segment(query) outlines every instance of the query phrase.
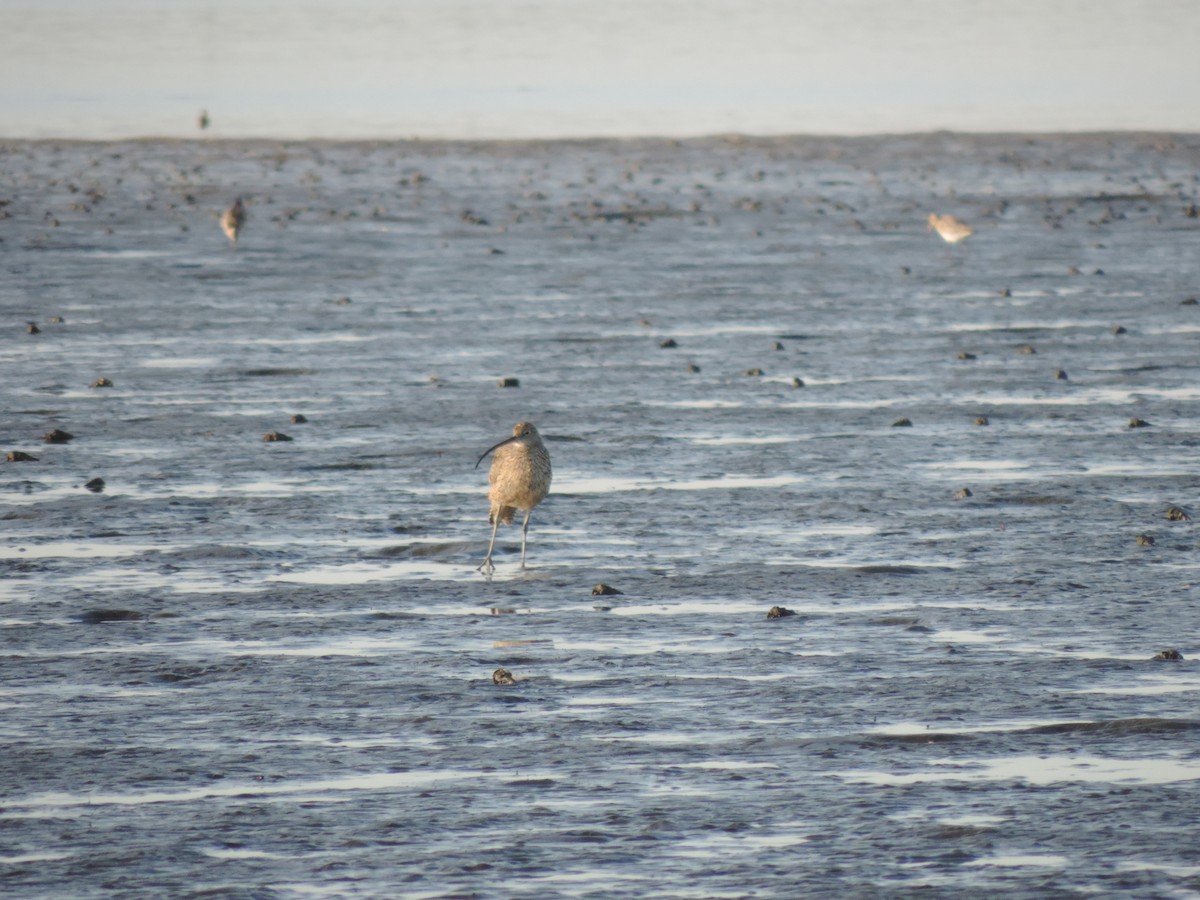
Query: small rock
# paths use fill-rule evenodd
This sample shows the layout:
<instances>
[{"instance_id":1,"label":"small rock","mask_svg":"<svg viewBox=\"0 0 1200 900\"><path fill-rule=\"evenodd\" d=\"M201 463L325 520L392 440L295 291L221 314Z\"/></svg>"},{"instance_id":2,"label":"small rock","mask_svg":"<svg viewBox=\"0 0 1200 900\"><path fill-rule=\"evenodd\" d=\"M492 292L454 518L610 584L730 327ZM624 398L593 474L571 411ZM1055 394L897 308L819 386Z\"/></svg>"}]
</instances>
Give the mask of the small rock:
<instances>
[{"instance_id":1,"label":"small rock","mask_svg":"<svg viewBox=\"0 0 1200 900\"><path fill-rule=\"evenodd\" d=\"M1008 287L1006 287L1000 291L1000 296L1003 297L1008 298L1012 296L1011 289Z\"/></svg>"},{"instance_id":2,"label":"small rock","mask_svg":"<svg viewBox=\"0 0 1200 900\"><path fill-rule=\"evenodd\" d=\"M91 388L108 388L113 387L113 383L109 378L101 376L94 381L88 386Z\"/></svg>"},{"instance_id":3,"label":"small rock","mask_svg":"<svg viewBox=\"0 0 1200 900\"><path fill-rule=\"evenodd\" d=\"M1152 546L1155 544L1155 540L1151 535L1145 534L1139 534L1136 539L1137 544L1140 546Z\"/></svg>"},{"instance_id":4,"label":"small rock","mask_svg":"<svg viewBox=\"0 0 1200 900\"><path fill-rule=\"evenodd\" d=\"M1134 417L1129 420L1128 425L1129 428L1140 428L1149 427L1149 423L1141 418Z\"/></svg>"},{"instance_id":5,"label":"small rock","mask_svg":"<svg viewBox=\"0 0 1200 900\"><path fill-rule=\"evenodd\" d=\"M1077 276L1081 274L1080 270L1076 265L1072 265L1067 268L1067 274L1070 276Z\"/></svg>"},{"instance_id":6,"label":"small rock","mask_svg":"<svg viewBox=\"0 0 1200 900\"><path fill-rule=\"evenodd\" d=\"M986 426L991 425L987 416L979 416L975 418L974 423L977 426Z\"/></svg>"},{"instance_id":7,"label":"small rock","mask_svg":"<svg viewBox=\"0 0 1200 900\"><path fill-rule=\"evenodd\" d=\"M785 349L783 343L779 341L775 341L772 346L773 351L782 351Z\"/></svg>"},{"instance_id":8,"label":"small rock","mask_svg":"<svg viewBox=\"0 0 1200 900\"><path fill-rule=\"evenodd\" d=\"M1094 270L1093 275L1102 277L1107 276L1105 272L1102 268L1098 268Z\"/></svg>"},{"instance_id":9,"label":"small rock","mask_svg":"<svg viewBox=\"0 0 1200 900\"><path fill-rule=\"evenodd\" d=\"M1168 507L1166 514L1167 519L1171 521L1190 521L1191 517L1186 511L1179 507L1173 505Z\"/></svg>"},{"instance_id":10,"label":"small rock","mask_svg":"<svg viewBox=\"0 0 1200 900\"><path fill-rule=\"evenodd\" d=\"M1126 334L1127 332L1126 328L1118 324L1110 328L1112 334L1119 335Z\"/></svg>"},{"instance_id":11,"label":"small rock","mask_svg":"<svg viewBox=\"0 0 1200 900\"><path fill-rule=\"evenodd\" d=\"M497 386L501 388L518 388L520 385L519 379L515 377L502 377L497 383Z\"/></svg>"},{"instance_id":12,"label":"small rock","mask_svg":"<svg viewBox=\"0 0 1200 900\"><path fill-rule=\"evenodd\" d=\"M509 670L502 668L497 668L492 674L492 680L494 684L501 685L508 685L515 684L516 680Z\"/></svg>"},{"instance_id":13,"label":"small rock","mask_svg":"<svg viewBox=\"0 0 1200 900\"><path fill-rule=\"evenodd\" d=\"M291 416L289 421L293 424L303 424L308 422L307 417L302 414L298 413Z\"/></svg>"},{"instance_id":14,"label":"small rock","mask_svg":"<svg viewBox=\"0 0 1200 900\"><path fill-rule=\"evenodd\" d=\"M293 440L291 437L281 432L275 431L271 431L264 434L262 439L266 442L289 442Z\"/></svg>"},{"instance_id":15,"label":"small rock","mask_svg":"<svg viewBox=\"0 0 1200 900\"><path fill-rule=\"evenodd\" d=\"M763 376L763 370L756 367L745 370L745 376L758 377Z\"/></svg>"},{"instance_id":16,"label":"small rock","mask_svg":"<svg viewBox=\"0 0 1200 900\"><path fill-rule=\"evenodd\" d=\"M42 436L42 440L46 443L55 444L63 444L70 441L75 437L71 434L59 429L53 429Z\"/></svg>"},{"instance_id":17,"label":"small rock","mask_svg":"<svg viewBox=\"0 0 1200 900\"><path fill-rule=\"evenodd\" d=\"M143 613L131 610L115 609L97 609L84 612L78 618L85 624L100 624L110 622L120 622L137 621L147 618Z\"/></svg>"},{"instance_id":18,"label":"small rock","mask_svg":"<svg viewBox=\"0 0 1200 900\"><path fill-rule=\"evenodd\" d=\"M605 583L597 583L592 590L592 595L596 596L603 595L622 595L622 592Z\"/></svg>"},{"instance_id":19,"label":"small rock","mask_svg":"<svg viewBox=\"0 0 1200 900\"><path fill-rule=\"evenodd\" d=\"M23 451L14 450L8 452L6 458L7 462L27 462L38 461L38 458L33 456L30 454Z\"/></svg>"},{"instance_id":20,"label":"small rock","mask_svg":"<svg viewBox=\"0 0 1200 900\"><path fill-rule=\"evenodd\" d=\"M973 496L973 492L968 488L964 487L956 491L953 495L954 499L965 499Z\"/></svg>"},{"instance_id":21,"label":"small rock","mask_svg":"<svg viewBox=\"0 0 1200 900\"><path fill-rule=\"evenodd\" d=\"M1187 305L1189 306L1200 305L1200 300L1194 297L1190 297L1185 299L1181 301L1181 305Z\"/></svg>"},{"instance_id":22,"label":"small rock","mask_svg":"<svg viewBox=\"0 0 1200 900\"><path fill-rule=\"evenodd\" d=\"M701 368L697 365L693 363L689 363L687 369L688 372L693 374L701 372Z\"/></svg>"},{"instance_id":23,"label":"small rock","mask_svg":"<svg viewBox=\"0 0 1200 900\"><path fill-rule=\"evenodd\" d=\"M49 317L48 317L47 321L51 324L65 324L65 319L60 315L54 315Z\"/></svg>"},{"instance_id":24,"label":"small rock","mask_svg":"<svg viewBox=\"0 0 1200 900\"><path fill-rule=\"evenodd\" d=\"M1017 352L1024 355L1036 355L1037 351L1032 345L1027 344L1018 348Z\"/></svg>"},{"instance_id":25,"label":"small rock","mask_svg":"<svg viewBox=\"0 0 1200 900\"><path fill-rule=\"evenodd\" d=\"M668 338L669 339L662 340L659 345L661 349L673 349L678 347L677 343L674 339Z\"/></svg>"},{"instance_id":26,"label":"small rock","mask_svg":"<svg viewBox=\"0 0 1200 900\"><path fill-rule=\"evenodd\" d=\"M89 491L95 493L100 493L104 491L106 484L103 478L95 477L86 482L83 486Z\"/></svg>"},{"instance_id":27,"label":"small rock","mask_svg":"<svg viewBox=\"0 0 1200 900\"><path fill-rule=\"evenodd\" d=\"M912 427L912 423L910 419L906 417L901 417L903 418L898 419L892 423L891 427Z\"/></svg>"},{"instance_id":28,"label":"small rock","mask_svg":"<svg viewBox=\"0 0 1200 900\"><path fill-rule=\"evenodd\" d=\"M1169 648L1161 651L1153 657L1154 660L1165 661L1181 661L1185 658L1177 649Z\"/></svg>"},{"instance_id":29,"label":"small rock","mask_svg":"<svg viewBox=\"0 0 1200 900\"><path fill-rule=\"evenodd\" d=\"M29 322L27 325L27 333L34 335L41 333L41 329L33 322Z\"/></svg>"},{"instance_id":30,"label":"small rock","mask_svg":"<svg viewBox=\"0 0 1200 900\"><path fill-rule=\"evenodd\" d=\"M966 351L960 351L957 355L957 359L962 360L973 360L977 359L976 354Z\"/></svg>"},{"instance_id":31,"label":"small rock","mask_svg":"<svg viewBox=\"0 0 1200 900\"><path fill-rule=\"evenodd\" d=\"M797 615L794 611L780 606L772 606L767 613L767 619L775 619Z\"/></svg>"},{"instance_id":32,"label":"small rock","mask_svg":"<svg viewBox=\"0 0 1200 900\"><path fill-rule=\"evenodd\" d=\"M805 383L802 379L798 377L794 377L791 383L793 388L800 388L805 387Z\"/></svg>"},{"instance_id":33,"label":"small rock","mask_svg":"<svg viewBox=\"0 0 1200 900\"><path fill-rule=\"evenodd\" d=\"M1061 380L1065 381L1069 379L1068 373L1062 369L1057 369L1055 375L1056 380Z\"/></svg>"},{"instance_id":34,"label":"small rock","mask_svg":"<svg viewBox=\"0 0 1200 900\"><path fill-rule=\"evenodd\" d=\"M347 296L343 296L338 298L334 301L335 305L343 306L352 304L352 300Z\"/></svg>"}]
</instances>

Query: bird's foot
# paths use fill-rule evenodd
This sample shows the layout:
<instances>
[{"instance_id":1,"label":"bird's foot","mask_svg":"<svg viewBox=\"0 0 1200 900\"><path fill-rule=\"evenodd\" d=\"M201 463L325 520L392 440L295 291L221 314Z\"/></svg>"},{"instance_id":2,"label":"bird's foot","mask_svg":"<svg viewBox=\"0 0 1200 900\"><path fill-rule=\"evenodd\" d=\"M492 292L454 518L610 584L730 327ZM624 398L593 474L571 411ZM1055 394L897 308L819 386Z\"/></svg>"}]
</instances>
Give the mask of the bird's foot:
<instances>
[{"instance_id":1,"label":"bird's foot","mask_svg":"<svg viewBox=\"0 0 1200 900\"><path fill-rule=\"evenodd\" d=\"M494 574L495 568L489 556L476 570L489 578Z\"/></svg>"}]
</instances>

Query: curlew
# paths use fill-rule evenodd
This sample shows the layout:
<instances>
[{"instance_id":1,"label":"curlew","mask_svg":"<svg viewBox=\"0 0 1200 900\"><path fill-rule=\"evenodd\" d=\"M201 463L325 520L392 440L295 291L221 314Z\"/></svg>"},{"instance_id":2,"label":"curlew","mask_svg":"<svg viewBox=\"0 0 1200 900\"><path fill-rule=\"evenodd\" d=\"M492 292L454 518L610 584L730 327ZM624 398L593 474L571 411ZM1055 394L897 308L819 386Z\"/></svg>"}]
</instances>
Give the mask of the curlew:
<instances>
[{"instance_id":1,"label":"curlew","mask_svg":"<svg viewBox=\"0 0 1200 900\"><path fill-rule=\"evenodd\" d=\"M493 528L486 558L479 568L485 575L491 575L494 570L492 555L499 523L512 524L515 512L522 509L525 513L522 530L521 565L525 569L527 532L531 512L546 496L550 487L552 474L550 457L536 428L532 423L522 421L514 426L512 436L498 443L481 455L476 468L489 453L495 452L489 473L490 522Z\"/></svg>"},{"instance_id":2,"label":"curlew","mask_svg":"<svg viewBox=\"0 0 1200 900\"><path fill-rule=\"evenodd\" d=\"M222 229L231 242L236 245L240 231L246 220L246 213L240 196L225 212L220 219Z\"/></svg>"},{"instance_id":3,"label":"curlew","mask_svg":"<svg viewBox=\"0 0 1200 900\"><path fill-rule=\"evenodd\" d=\"M931 212L928 217L928 230L935 230L947 242L953 244L960 242L973 234L973 229L963 221L950 214L939 216Z\"/></svg>"}]
</instances>

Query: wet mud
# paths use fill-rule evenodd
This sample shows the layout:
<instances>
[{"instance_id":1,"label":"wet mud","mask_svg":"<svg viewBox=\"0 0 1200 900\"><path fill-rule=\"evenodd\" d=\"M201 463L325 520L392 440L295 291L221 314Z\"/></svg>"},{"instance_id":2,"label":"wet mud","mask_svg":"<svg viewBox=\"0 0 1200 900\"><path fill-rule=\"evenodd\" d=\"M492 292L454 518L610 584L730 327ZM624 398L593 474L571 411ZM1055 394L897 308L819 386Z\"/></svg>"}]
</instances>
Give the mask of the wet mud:
<instances>
[{"instance_id":1,"label":"wet mud","mask_svg":"<svg viewBox=\"0 0 1200 900\"><path fill-rule=\"evenodd\" d=\"M0 884L15 896L370 896L603 897L1192 895L1200 890L1200 850L1190 831L1200 793L1196 493L1200 427L1199 137L1164 135L926 137L521 143L11 142L0 145L0 365L4 402L0 415ZM555 465L552 491L530 520L529 569L520 570L520 526L500 529L491 580L479 574L489 535L486 473L474 460L522 419L536 423ZM927 228L930 213L961 218L975 233L953 246ZM240 195L247 215L232 245L219 218Z\"/></svg>"}]
</instances>

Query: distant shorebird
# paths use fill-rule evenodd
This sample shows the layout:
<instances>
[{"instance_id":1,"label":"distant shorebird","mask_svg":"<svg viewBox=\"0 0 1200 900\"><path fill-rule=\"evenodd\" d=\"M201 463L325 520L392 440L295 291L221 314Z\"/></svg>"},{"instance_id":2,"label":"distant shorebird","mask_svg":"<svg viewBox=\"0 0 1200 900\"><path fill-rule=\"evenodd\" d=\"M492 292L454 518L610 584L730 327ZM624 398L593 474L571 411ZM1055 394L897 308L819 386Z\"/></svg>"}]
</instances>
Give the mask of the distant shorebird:
<instances>
[{"instance_id":1,"label":"distant shorebird","mask_svg":"<svg viewBox=\"0 0 1200 900\"><path fill-rule=\"evenodd\" d=\"M208 128L210 123L209 114L208 116L207 110L202 110L198 116L197 123L200 130L204 130Z\"/></svg>"},{"instance_id":2,"label":"distant shorebird","mask_svg":"<svg viewBox=\"0 0 1200 900\"><path fill-rule=\"evenodd\" d=\"M240 231L246 221L246 213L240 197L235 200L234 204L227 209L221 218L221 226L224 232L231 242L236 245Z\"/></svg>"},{"instance_id":3,"label":"distant shorebird","mask_svg":"<svg viewBox=\"0 0 1200 900\"><path fill-rule=\"evenodd\" d=\"M935 230L947 242L953 244L960 242L973 234L973 229L963 221L950 214L939 216L931 212L928 217L929 230Z\"/></svg>"},{"instance_id":4,"label":"distant shorebird","mask_svg":"<svg viewBox=\"0 0 1200 900\"><path fill-rule=\"evenodd\" d=\"M552 475L550 457L535 426L528 422L519 422L514 426L512 436L500 442L484 453L476 464L476 469L489 453L495 452L489 475L490 522L493 528L487 555L479 570L489 577L494 571L492 556L498 523L512 524L515 512L522 509L525 513L522 531L521 566L525 569L527 531L531 512L546 496L550 487Z\"/></svg>"}]
</instances>

